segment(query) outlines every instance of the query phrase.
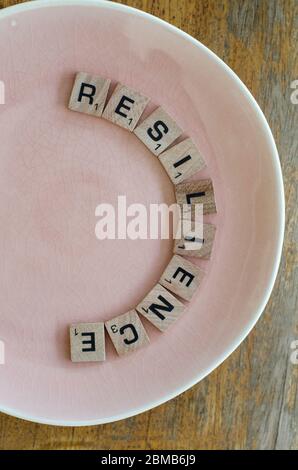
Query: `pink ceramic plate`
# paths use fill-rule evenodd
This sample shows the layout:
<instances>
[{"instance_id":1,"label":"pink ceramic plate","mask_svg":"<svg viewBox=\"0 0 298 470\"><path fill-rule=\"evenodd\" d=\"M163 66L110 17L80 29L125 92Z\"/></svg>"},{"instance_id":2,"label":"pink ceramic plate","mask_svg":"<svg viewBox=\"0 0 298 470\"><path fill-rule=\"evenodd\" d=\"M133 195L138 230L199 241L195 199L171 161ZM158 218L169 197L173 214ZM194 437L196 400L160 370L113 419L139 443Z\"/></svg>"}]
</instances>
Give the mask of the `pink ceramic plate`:
<instances>
[{"instance_id":1,"label":"pink ceramic plate","mask_svg":"<svg viewBox=\"0 0 298 470\"><path fill-rule=\"evenodd\" d=\"M0 256L0 338L5 346L5 364L0 365L0 408L7 413L43 423L78 425L102 423L130 416L155 406L179 394L206 376L234 350L250 331L264 308L273 286L280 258L284 224L284 204L282 180L277 151L267 123L257 104L242 83L228 67L200 43L173 27L147 14L114 3L87 1L34 2L3 10L0 15L0 79L5 85L5 104L0 104ZM133 308L156 282L170 258L172 241L98 241L95 236L95 207L101 202L115 202L119 193L127 196L128 202L174 202L174 193L170 181L158 161L133 135L103 120L69 111L67 105L74 75L79 70L108 77L133 87L153 99L154 103L164 107L195 142L206 159L207 167L199 176L213 178L219 214L211 218L217 224L217 235L211 261L197 263L206 270L206 276L182 320L163 335L147 325L151 346L124 358L118 358L109 343L105 364L72 364L69 359L68 326L71 322L105 320Z\"/></svg>"}]
</instances>

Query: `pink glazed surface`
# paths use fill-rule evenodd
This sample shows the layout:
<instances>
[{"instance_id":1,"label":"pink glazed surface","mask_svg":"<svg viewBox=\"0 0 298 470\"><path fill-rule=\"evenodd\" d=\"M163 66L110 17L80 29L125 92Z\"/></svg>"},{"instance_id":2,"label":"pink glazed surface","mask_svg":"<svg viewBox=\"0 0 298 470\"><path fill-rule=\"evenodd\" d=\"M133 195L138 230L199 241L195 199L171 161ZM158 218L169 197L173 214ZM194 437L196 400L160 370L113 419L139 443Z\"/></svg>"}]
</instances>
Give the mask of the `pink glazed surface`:
<instances>
[{"instance_id":1,"label":"pink glazed surface","mask_svg":"<svg viewBox=\"0 0 298 470\"><path fill-rule=\"evenodd\" d=\"M99 6L55 6L14 12L0 19L0 78L6 85L6 104L0 106L0 256L0 338L5 344L6 362L0 368L0 409L32 420L60 424L83 424L109 421L134 414L169 399L207 374L235 348L253 325L267 300L278 261L283 220L279 169L272 140L262 116L240 82L206 49L164 24L125 8L99 4ZM174 202L174 191L169 179L156 158L133 135L103 120L68 111L67 104L76 71L83 71L108 77L133 87L151 98L154 104L162 105L195 142L204 156L207 166L196 178L211 177L214 183L218 214L209 218L218 228L211 261L196 261L206 272L205 278L182 319L163 335L146 323L151 345L127 357L117 358L109 341L107 347L107 361L102 364L72 364L69 358L68 329L70 323L107 320L134 307L157 281L171 256L172 242L167 240L129 241L98 241L95 236L95 207L102 202L116 202L118 194L127 196L128 203Z\"/></svg>"}]
</instances>

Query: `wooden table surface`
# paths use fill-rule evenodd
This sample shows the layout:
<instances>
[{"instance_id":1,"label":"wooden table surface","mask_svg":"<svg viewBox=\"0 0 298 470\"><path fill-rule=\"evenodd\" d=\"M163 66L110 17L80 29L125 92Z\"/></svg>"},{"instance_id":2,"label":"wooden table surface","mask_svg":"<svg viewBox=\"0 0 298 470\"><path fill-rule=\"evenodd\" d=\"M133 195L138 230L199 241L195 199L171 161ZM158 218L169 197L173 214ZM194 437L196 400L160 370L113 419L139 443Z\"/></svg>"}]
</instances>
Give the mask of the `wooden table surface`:
<instances>
[{"instance_id":1,"label":"wooden table surface","mask_svg":"<svg viewBox=\"0 0 298 470\"><path fill-rule=\"evenodd\" d=\"M266 115L276 140L280 155L284 178L287 211L285 240L282 261L272 296L262 317L253 331L237 350L217 369L203 381L177 398L153 410L132 418L111 424L82 428L63 428L34 424L0 414L0 449L298 449L298 366L290 361L292 341L298 338L297 303L297 227L297 198L298 104L291 103L291 82L298 79L298 0L123 0L119 2L147 11L177 26L198 39L225 61L239 76L252 92ZM20 2L12 0L0 0L0 8Z\"/></svg>"}]
</instances>

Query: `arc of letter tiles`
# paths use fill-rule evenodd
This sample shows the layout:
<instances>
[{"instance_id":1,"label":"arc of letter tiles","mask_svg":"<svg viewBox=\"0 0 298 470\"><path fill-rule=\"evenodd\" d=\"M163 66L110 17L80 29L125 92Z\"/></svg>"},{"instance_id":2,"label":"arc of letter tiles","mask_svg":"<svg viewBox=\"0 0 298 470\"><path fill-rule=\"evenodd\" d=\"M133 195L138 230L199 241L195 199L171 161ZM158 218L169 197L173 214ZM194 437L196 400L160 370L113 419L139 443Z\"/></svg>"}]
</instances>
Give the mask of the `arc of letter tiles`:
<instances>
[{"instance_id":1,"label":"arc of letter tiles","mask_svg":"<svg viewBox=\"0 0 298 470\"><path fill-rule=\"evenodd\" d=\"M70 110L106 119L124 129L134 133L159 160L174 185L177 203L188 207L186 217L190 221L194 220L196 204L203 204L203 214L216 213L216 206L213 187L211 179L188 182L183 181L205 167L204 159L191 138L178 141L183 132L178 123L160 106L139 124L140 119L150 100L145 94L125 85L118 83L107 104L106 103L111 83L111 79L80 72L76 74L69 102ZM105 328L119 356L124 355L150 343L149 339L137 311L162 332L176 321L187 308L178 298L190 301L203 278L204 273L198 266L183 258L183 256L199 257L209 259L215 234L215 226L211 224L203 224L203 238L198 237L193 232L193 226L191 222L190 232L182 233L181 237L175 240L173 251L174 255L162 274L160 280L137 306L133 310L115 317L105 322L71 324L70 332L71 358L73 362L101 362L105 360L105 339L104 330Z\"/></svg>"}]
</instances>

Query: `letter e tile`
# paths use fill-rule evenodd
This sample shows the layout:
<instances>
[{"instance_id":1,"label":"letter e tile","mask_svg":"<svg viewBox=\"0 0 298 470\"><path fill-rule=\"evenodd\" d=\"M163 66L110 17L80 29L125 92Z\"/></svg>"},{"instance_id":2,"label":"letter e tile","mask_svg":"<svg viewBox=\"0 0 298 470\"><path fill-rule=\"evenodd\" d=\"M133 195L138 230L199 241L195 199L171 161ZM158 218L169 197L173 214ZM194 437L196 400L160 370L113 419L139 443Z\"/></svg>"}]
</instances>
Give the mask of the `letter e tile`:
<instances>
[{"instance_id":1,"label":"letter e tile","mask_svg":"<svg viewBox=\"0 0 298 470\"><path fill-rule=\"evenodd\" d=\"M105 326L110 337L118 354L123 355L138 349L149 343L149 339L140 319L136 311L132 310L124 314L118 316L106 322Z\"/></svg>"}]
</instances>

